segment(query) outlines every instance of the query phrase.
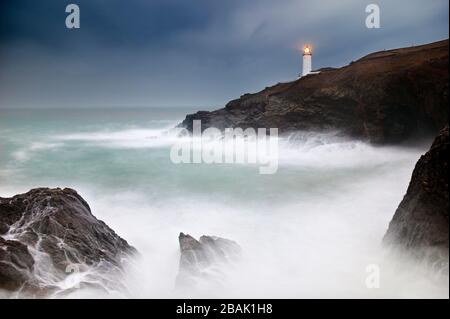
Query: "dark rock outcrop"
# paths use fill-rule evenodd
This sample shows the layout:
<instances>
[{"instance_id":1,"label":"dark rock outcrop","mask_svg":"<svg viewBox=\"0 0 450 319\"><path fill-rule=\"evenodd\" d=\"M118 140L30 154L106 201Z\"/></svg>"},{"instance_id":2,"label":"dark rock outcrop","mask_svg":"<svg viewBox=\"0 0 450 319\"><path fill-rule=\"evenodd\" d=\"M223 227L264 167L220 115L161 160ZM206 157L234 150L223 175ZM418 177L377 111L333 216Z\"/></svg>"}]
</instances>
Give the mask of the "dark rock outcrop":
<instances>
[{"instance_id":1,"label":"dark rock outcrop","mask_svg":"<svg viewBox=\"0 0 450 319\"><path fill-rule=\"evenodd\" d=\"M137 251L121 238L103 222L93 216L88 205L78 193L71 189L58 189L39 188L11 198L0 198L0 288L14 290L23 287L37 289L45 283L40 282L40 276L36 276L37 268L46 268L46 272L51 274L54 280L61 280L74 271L73 265L79 265L83 267L99 266L103 269L122 269L123 259L132 255ZM34 255L40 256L37 261Z\"/></svg>"},{"instance_id":2,"label":"dark rock outcrop","mask_svg":"<svg viewBox=\"0 0 450 319\"><path fill-rule=\"evenodd\" d=\"M202 128L215 127L222 130L229 127L251 128L278 128L281 134L301 130L316 131L339 130L344 135L370 140L374 143L394 143L403 141L416 135L426 135L434 136L446 123L449 115L448 110L449 77L448 72L448 40L426 45L379 52L368 55L342 68L327 68L321 70L320 74L309 75L292 82L278 84L255 94L246 94L228 103L225 108L210 112L202 111L187 116L179 126L192 131L193 120L201 120Z\"/></svg>"},{"instance_id":3,"label":"dark rock outcrop","mask_svg":"<svg viewBox=\"0 0 450 319\"><path fill-rule=\"evenodd\" d=\"M30 279L33 270L34 260L27 248L27 246L17 241L11 240L5 240L0 236L0 288L11 290L19 289L26 281Z\"/></svg>"},{"instance_id":4,"label":"dark rock outcrop","mask_svg":"<svg viewBox=\"0 0 450 319\"><path fill-rule=\"evenodd\" d=\"M197 240L191 236L180 232L179 238L180 250L180 258L179 273L176 282L176 287L192 287L197 285L200 281L204 280L210 283L220 280L222 275L220 267L226 264L234 262L239 258L241 252L241 248L236 242L223 238L212 236L202 236Z\"/></svg>"},{"instance_id":5,"label":"dark rock outcrop","mask_svg":"<svg viewBox=\"0 0 450 319\"><path fill-rule=\"evenodd\" d=\"M384 239L384 244L398 246L421 259L425 259L438 266L448 267L449 241L449 195L448 191L449 129L448 124L436 138L429 151L419 159L415 167L407 192L395 213Z\"/></svg>"}]
</instances>

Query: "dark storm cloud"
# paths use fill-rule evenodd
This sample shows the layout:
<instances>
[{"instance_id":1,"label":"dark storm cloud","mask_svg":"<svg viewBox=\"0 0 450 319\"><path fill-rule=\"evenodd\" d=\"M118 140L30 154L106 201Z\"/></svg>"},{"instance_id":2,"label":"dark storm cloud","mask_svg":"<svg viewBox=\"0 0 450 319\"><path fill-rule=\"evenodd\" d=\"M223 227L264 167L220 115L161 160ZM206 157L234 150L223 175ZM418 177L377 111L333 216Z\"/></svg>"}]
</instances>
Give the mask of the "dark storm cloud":
<instances>
[{"instance_id":1,"label":"dark storm cloud","mask_svg":"<svg viewBox=\"0 0 450 319\"><path fill-rule=\"evenodd\" d=\"M131 106L208 105L219 106L228 100L248 91L255 91L273 83L294 79L300 68L300 56L296 48L307 41L314 45L314 67L343 65L371 51L436 41L448 37L448 2L444 0L425 1L415 0L377 1L381 8L381 29L366 29L364 22L366 17L365 6L374 1L354 0L317 1L311 0L227 0L222 1L200 0L71 0L1 0L0 5L0 107L17 107ZM81 10L81 28L77 30L65 29L65 6L72 2L78 4Z\"/></svg>"},{"instance_id":2,"label":"dark storm cloud","mask_svg":"<svg viewBox=\"0 0 450 319\"><path fill-rule=\"evenodd\" d=\"M209 15L207 6L202 5L196 6L189 5L187 1L176 1L172 0L158 1L147 1L137 0L133 1L95 0L64 1L59 0L7 0L1 4L0 23L2 40L7 42L24 41L34 42L53 50L73 49L79 46L89 48L84 41L95 41L99 46L112 47L122 45L132 48L143 46L161 45L170 42L172 36L181 31L206 27ZM81 8L83 28L73 33L68 33L64 26L66 5L72 2L76 3Z\"/></svg>"}]
</instances>

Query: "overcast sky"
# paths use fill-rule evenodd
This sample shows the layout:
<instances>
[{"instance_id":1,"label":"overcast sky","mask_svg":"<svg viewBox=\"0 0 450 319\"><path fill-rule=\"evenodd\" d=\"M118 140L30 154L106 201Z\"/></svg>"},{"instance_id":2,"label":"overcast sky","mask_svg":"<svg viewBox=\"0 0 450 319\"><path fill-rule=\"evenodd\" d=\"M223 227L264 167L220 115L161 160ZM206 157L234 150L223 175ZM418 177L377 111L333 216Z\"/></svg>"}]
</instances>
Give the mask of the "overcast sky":
<instances>
[{"instance_id":1,"label":"overcast sky","mask_svg":"<svg viewBox=\"0 0 450 319\"><path fill-rule=\"evenodd\" d=\"M246 92L255 92L275 83L295 79L301 68L301 56L298 49L304 43L311 43L314 49L313 68L344 65L372 51L426 43L448 38L448 0L397 0L375 1L352 0L85 0L0 0L0 108L19 107L124 107L167 106L218 107ZM65 6L70 3L78 4L81 10L81 28L69 30L65 26ZM375 2L381 7L381 29L367 29L365 6Z\"/></svg>"}]
</instances>

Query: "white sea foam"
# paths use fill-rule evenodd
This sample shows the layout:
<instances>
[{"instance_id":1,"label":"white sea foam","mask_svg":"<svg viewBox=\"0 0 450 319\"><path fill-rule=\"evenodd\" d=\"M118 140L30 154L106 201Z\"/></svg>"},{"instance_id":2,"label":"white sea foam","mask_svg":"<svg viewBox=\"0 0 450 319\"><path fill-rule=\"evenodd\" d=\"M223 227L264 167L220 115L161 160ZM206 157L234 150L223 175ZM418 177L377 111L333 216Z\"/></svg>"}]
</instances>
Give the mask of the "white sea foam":
<instances>
[{"instance_id":1,"label":"white sea foam","mask_svg":"<svg viewBox=\"0 0 450 319\"><path fill-rule=\"evenodd\" d=\"M327 297L448 297L448 288L445 284L445 278L433 278L433 274L407 260L401 260L383 250L381 240L406 187L411 164L406 167L369 179L359 179L330 191L325 188L323 194L309 195L305 199L270 205L266 200L256 204L240 200L230 203L224 198L216 198L212 201L207 195L194 197L190 196L174 198L166 202L150 203L144 194L117 194L105 196L98 193L85 195L88 199L92 197L93 209L142 253L142 257L128 273L127 288L132 296L157 298L166 297L253 297L262 298L285 297L290 298ZM177 237L180 231L187 232L197 237L204 234L216 235L235 240L243 247L243 260L235 266L229 266L223 269L227 275L221 289L199 291L192 289L182 294L174 289L179 257ZM366 267L371 264L379 265L381 272L381 288L369 289L365 286ZM289 192L289 189L272 189L268 185L268 191ZM308 192L303 184L298 191Z\"/></svg>"},{"instance_id":2,"label":"white sea foam","mask_svg":"<svg viewBox=\"0 0 450 319\"><path fill-rule=\"evenodd\" d=\"M100 147L117 148L149 148L165 146L176 141L177 137L176 133L170 130L171 127L161 129L152 129L138 128L113 131L105 131L107 130L88 132L82 132L60 135L62 136L54 137L55 140L66 142L86 142Z\"/></svg>"},{"instance_id":3,"label":"white sea foam","mask_svg":"<svg viewBox=\"0 0 450 319\"><path fill-rule=\"evenodd\" d=\"M422 150L386 147L374 147L361 142L337 141L312 145L310 141L294 146L286 139L280 152L282 169L306 169L315 171L315 177L298 178L297 189L283 188L283 182L267 183L265 193L275 201L260 198L259 203L250 195L248 200L237 198L230 202L229 196L185 193L164 200L150 201L145 193L131 192L110 195L87 191L85 195L96 213L128 240L142 253L142 258L128 271L127 290L132 297L167 297L287 297L291 298L308 297L448 297L448 277L437 277L411 262L386 253L380 244L389 222L407 187L413 167ZM223 269L227 275L221 289L182 292L174 290L174 283L178 268L179 251L177 237L180 230L197 237L204 234L221 236L235 240L244 248L243 259L239 264ZM365 286L366 267L371 264L377 264L381 270L381 288L369 289ZM277 193L295 193L299 195L285 201L277 199ZM323 183L322 187L310 186L310 182ZM224 177L218 174L214 177L219 184ZM255 181L248 181L248 185L256 185Z\"/></svg>"},{"instance_id":4,"label":"white sea foam","mask_svg":"<svg viewBox=\"0 0 450 319\"><path fill-rule=\"evenodd\" d=\"M22 162L26 161L30 159L34 152L45 151L50 151L63 146L65 145L62 143L58 143L47 141L40 141L38 142L33 142L29 144L29 145L14 152L13 153L12 155L14 159L20 162Z\"/></svg>"},{"instance_id":5,"label":"white sea foam","mask_svg":"<svg viewBox=\"0 0 450 319\"><path fill-rule=\"evenodd\" d=\"M130 158L120 167L112 166L105 176L99 175L91 179L76 180L56 178L45 186L63 186L76 188L90 205L94 214L137 248L141 255L127 270L124 290L119 292L106 289L102 292L84 288L72 290L73 284L96 276L95 269L58 283L63 297L134 297L143 298L202 297L276 298L329 297L429 297L448 298L448 276L438 277L421 266L388 253L381 247L381 241L394 212L406 191L414 165L426 148L376 147L363 142L344 139L333 133L325 134L300 133L294 137L279 137L279 171L272 176L260 176L257 171L242 165L228 167L219 165L177 166L169 161L169 148L176 141L191 143L190 138L180 137L164 129L141 128L65 133L47 137L28 147L27 151L36 154L64 148L70 153L73 144L84 150L104 149L117 158L127 155L132 149L145 153L144 157ZM243 260L237 264L223 269L227 276L220 289L187 290L187 294L174 289L179 259L178 232L185 232L197 237L204 235L216 235L237 241L243 248ZM368 289L365 284L366 267L371 264L379 265L381 273L380 289ZM21 188L17 186L0 187L2 196L25 191L36 182L32 180ZM124 168L120 187L101 181ZM95 165L95 159L88 157L89 163L74 162L80 172L86 165ZM146 168L136 173L125 170L136 165ZM174 171L180 174L158 176ZM134 161L146 160L145 166ZM110 164L102 161L101 166Z\"/></svg>"},{"instance_id":6,"label":"white sea foam","mask_svg":"<svg viewBox=\"0 0 450 319\"><path fill-rule=\"evenodd\" d=\"M283 164L301 165L308 167L352 167L356 165L366 165L386 163L395 160L410 158L412 154L417 154L417 149L394 147L383 147L381 153L379 147L375 147L362 141L350 140L338 136L336 132L324 134L305 132L286 137L278 137L280 150L279 159ZM99 131L71 133L49 138L46 142L33 143L29 148L20 151L17 155L20 159L20 154L35 150L45 150L63 146L66 142L85 142L92 146L108 148L126 149L131 148L151 148L169 146L179 143L191 143L194 147L202 144L193 142L193 137L179 137L179 132L171 126L163 129L151 129L139 128L111 131ZM229 141L223 144L221 139L214 141L202 141L210 149L214 149L216 144L223 148L224 156L232 152L239 156L244 156L248 151L249 144L243 143L238 136L235 143Z\"/></svg>"}]
</instances>

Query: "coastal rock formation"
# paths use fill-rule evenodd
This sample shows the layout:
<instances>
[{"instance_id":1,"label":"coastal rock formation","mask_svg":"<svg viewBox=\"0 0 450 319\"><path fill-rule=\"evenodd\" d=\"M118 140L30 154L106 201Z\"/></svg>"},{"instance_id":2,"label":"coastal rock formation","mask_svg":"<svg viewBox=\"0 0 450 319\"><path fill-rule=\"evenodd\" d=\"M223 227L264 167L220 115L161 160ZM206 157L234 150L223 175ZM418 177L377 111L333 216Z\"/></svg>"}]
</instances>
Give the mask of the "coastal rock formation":
<instances>
[{"instance_id":1,"label":"coastal rock formation","mask_svg":"<svg viewBox=\"0 0 450 319\"><path fill-rule=\"evenodd\" d=\"M339 130L343 135L370 140L374 143L397 143L417 135L422 136L426 134L433 136L445 125L449 115L448 110L449 77L448 70L448 40L426 45L378 52L370 54L341 68L325 68L318 74L309 75L292 82L278 84L255 94L246 94L228 103L225 108L210 112L202 111L187 116L179 126L192 131L194 120L201 120L202 128L216 127L222 130L229 127L251 128L278 128L281 134L300 130L313 131Z\"/></svg>"},{"instance_id":2,"label":"coastal rock formation","mask_svg":"<svg viewBox=\"0 0 450 319\"><path fill-rule=\"evenodd\" d=\"M34 264L34 260L27 248L27 246L17 241L11 240L5 240L0 236L0 289L15 290L21 287L26 281L30 279Z\"/></svg>"},{"instance_id":3,"label":"coastal rock formation","mask_svg":"<svg viewBox=\"0 0 450 319\"><path fill-rule=\"evenodd\" d=\"M43 285L43 273L52 277L53 282L64 279L67 275L81 267L93 267L104 269L122 269L123 259L136 253L135 249L119 236L103 222L93 216L88 205L78 193L71 189L59 189L39 188L11 198L0 198L0 288L11 290L22 288L37 290Z\"/></svg>"},{"instance_id":4,"label":"coastal rock formation","mask_svg":"<svg viewBox=\"0 0 450 319\"><path fill-rule=\"evenodd\" d=\"M220 281L222 274L220 266L234 262L239 258L241 252L241 248L236 242L223 238L212 236L202 236L197 240L191 236L180 232L179 238L180 252L180 258L179 273L176 282L176 287L191 287L201 285L203 280L208 283Z\"/></svg>"},{"instance_id":5,"label":"coastal rock formation","mask_svg":"<svg viewBox=\"0 0 450 319\"><path fill-rule=\"evenodd\" d=\"M448 267L449 241L449 195L448 191L449 129L448 124L436 138L429 151L419 159L415 167L407 192L395 213L384 239L384 243L400 247L417 257L431 261L434 265Z\"/></svg>"}]
</instances>

